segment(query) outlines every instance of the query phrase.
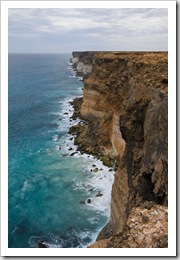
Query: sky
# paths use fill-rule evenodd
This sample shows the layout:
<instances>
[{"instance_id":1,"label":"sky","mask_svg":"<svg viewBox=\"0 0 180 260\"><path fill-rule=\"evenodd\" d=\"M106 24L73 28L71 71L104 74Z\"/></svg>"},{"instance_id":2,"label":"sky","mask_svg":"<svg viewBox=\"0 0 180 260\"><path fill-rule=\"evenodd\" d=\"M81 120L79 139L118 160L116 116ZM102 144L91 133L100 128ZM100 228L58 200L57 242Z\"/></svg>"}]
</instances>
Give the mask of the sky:
<instances>
[{"instance_id":1,"label":"sky","mask_svg":"<svg viewBox=\"0 0 180 260\"><path fill-rule=\"evenodd\" d=\"M8 51L11 53L70 53L73 51L157 51L168 51L168 9L164 8L97 8L73 8L75 9L59 8L9 8L8 15Z\"/></svg>"}]
</instances>

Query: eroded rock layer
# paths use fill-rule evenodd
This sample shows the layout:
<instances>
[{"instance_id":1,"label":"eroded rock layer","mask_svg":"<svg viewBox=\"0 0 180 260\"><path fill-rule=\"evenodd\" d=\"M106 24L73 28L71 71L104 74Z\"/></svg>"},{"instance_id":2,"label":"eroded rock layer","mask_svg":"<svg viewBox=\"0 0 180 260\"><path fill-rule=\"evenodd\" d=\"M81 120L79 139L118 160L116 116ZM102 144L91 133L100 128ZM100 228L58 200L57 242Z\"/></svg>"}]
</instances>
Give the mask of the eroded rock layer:
<instances>
[{"instance_id":1,"label":"eroded rock layer","mask_svg":"<svg viewBox=\"0 0 180 260\"><path fill-rule=\"evenodd\" d=\"M142 210L164 206L166 213L168 200L168 156L167 152L168 146L168 117L168 57L166 52L106 52L93 53L92 64L92 71L84 83L84 90L83 101L80 109L80 113L84 123L76 129L76 143L80 150L91 153L102 159L107 164L111 165L116 165L117 169L114 182L112 189L111 210L110 220L100 233L97 240L110 239L113 241L113 237L119 235L119 242L127 231L132 229L128 223L135 212L133 208L139 212L139 206ZM143 247L160 247L159 237L155 235L156 239L153 237L145 240ZM135 238L127 240L132 240L132 247L141 247L142 245L137 243ZM154 222L151 223L151 228L156 228L152 223L164 224L154 216ZM118 247L131 247L130 242L123 244L121 240ZM163 229L163 239L167 240L167 230ZM168 245L165 240L162 245Z\"/></svg>"}]
</instances>

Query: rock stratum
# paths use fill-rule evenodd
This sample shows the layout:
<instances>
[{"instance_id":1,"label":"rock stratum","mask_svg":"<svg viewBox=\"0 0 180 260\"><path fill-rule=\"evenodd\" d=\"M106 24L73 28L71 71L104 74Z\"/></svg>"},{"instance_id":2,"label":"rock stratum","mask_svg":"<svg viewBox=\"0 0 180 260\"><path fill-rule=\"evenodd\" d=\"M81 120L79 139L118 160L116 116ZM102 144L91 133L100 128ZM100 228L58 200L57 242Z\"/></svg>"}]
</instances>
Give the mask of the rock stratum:
<instances>
[{"instance_id":1,"label":"rock stratum","mask_svg":"<svg viewBox=\"0 0 180 260\"><path fill-rule=\"evenodd\" d=\"M168 247L168 201L168 56L167 52L74 52L72 59L73 67L78 70L78 63L81 63L81 75L84 76L84 90L83 99L74 101L75 109L75 116L80 116L82 120L81 124L75 126L70 129L71 133L75 134L75 143L82 152L90 153L101 159L105 165L114 167L116 171L112 190L110 219L107 225L103 228L94 244L88 248L99 247ZM82 69L88 65L91 70Z\"/></svg>"}]
</instances>

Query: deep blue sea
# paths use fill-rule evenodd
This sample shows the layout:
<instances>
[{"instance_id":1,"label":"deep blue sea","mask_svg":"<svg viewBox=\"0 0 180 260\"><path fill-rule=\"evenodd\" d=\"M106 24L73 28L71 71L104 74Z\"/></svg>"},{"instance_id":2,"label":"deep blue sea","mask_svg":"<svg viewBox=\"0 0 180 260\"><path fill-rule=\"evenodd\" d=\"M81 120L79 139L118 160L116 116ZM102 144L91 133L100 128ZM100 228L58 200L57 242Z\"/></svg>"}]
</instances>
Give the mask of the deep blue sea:
<instances>
[{"instance_id":1,"label":"deep blue sea","mask_svg":"<svg viewBox=\"0 0 180 260\"><path fill-rule=\"evenodd\" d=\"M72 136L68 134L69 127L79 122L69 119L74 110L68 102L77 96L82 96L83 83L77 78L69 63L71 54L9 54L8 65L8 160L8 239L10 248L29 248L38 247L38 242L44 241L48 247L70 248L85 247L94 240L101 229L109 220L111 190L114 173L104 166L95 158L89 155L77 153L73 156L70 155L78 149L74 146ZM99 168L99 172L92 172L95 167ZM100 197L95 196L100 192L104 195ZM91 203L86 202L90 197Z\"/></svg>"}]
</instances>

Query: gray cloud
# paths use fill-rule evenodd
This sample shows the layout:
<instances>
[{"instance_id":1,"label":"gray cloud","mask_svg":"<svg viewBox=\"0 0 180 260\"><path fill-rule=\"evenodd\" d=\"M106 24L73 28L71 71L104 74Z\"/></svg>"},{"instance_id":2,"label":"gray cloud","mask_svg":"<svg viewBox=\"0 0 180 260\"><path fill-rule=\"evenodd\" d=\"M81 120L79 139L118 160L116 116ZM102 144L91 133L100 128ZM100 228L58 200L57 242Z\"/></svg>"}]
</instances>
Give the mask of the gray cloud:
<instances>
[{"instance_id":1,"label":"gray cloud","mask_svg":"<svg viewBox=\"0 0 180 260\"><path fill-rule=\"evenodd\" d=\"M118 9L103 9L97 8L83 9L65 9L61 8L57 9L24 9L9 9L9 52L70 52L74 50L167 50L168 34L168 9L149 8L143 9L139 8L135 9L128 8Z\"/></svg>"}]
</instances>

